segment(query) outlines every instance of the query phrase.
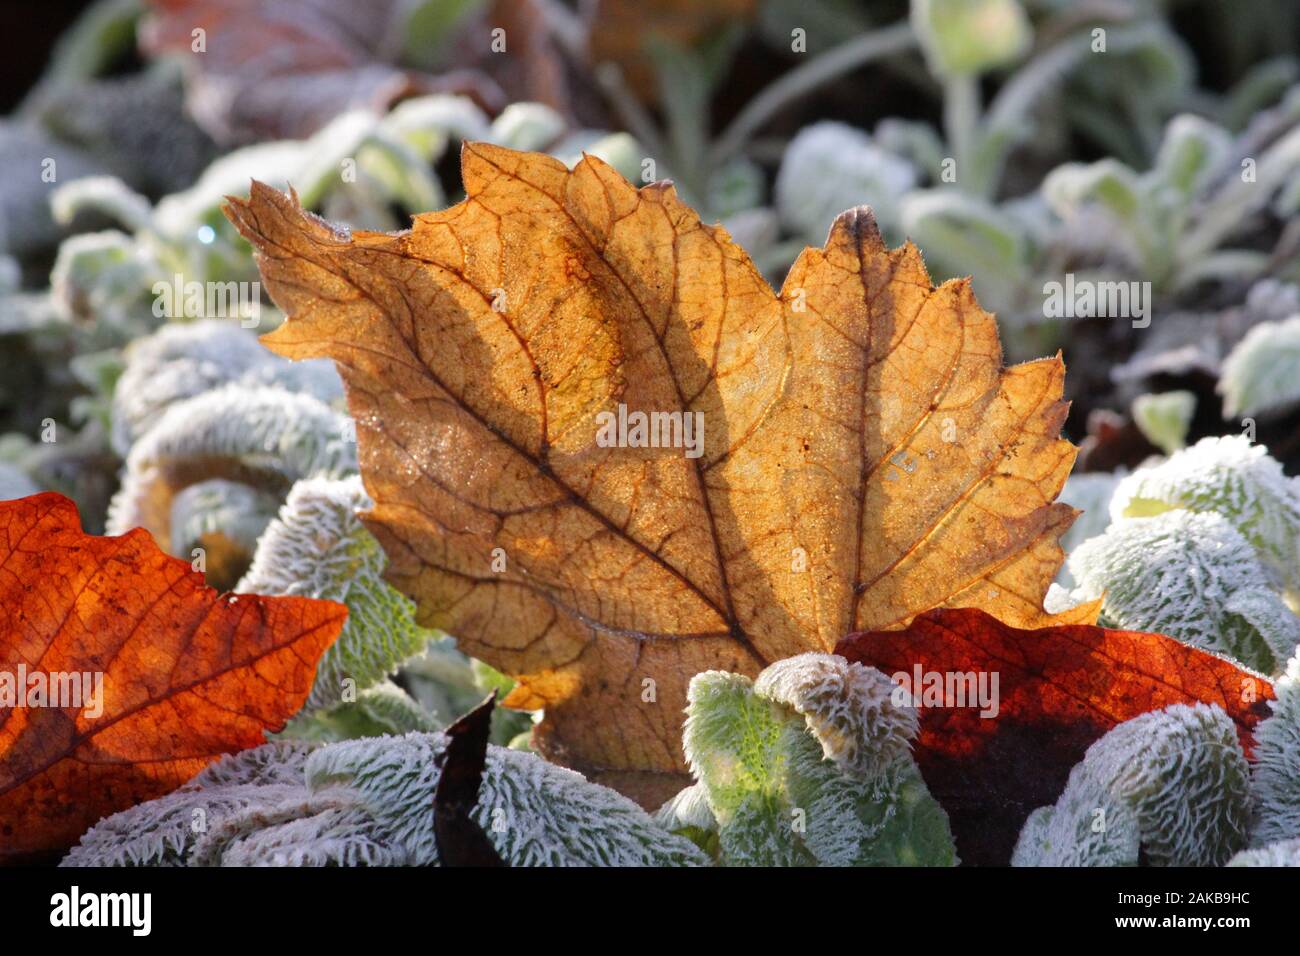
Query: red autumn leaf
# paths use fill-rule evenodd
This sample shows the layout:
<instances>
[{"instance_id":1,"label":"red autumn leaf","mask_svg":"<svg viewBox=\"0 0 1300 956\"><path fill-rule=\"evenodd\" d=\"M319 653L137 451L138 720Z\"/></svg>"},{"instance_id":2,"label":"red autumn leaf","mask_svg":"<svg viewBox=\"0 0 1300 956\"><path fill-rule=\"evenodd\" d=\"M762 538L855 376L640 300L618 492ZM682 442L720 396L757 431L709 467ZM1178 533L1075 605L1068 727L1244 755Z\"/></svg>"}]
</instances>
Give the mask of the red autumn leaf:
<instances>
[{"instance_id":1,"label":"red autumn leaf","mask_svg":"<svg viewBox=\"0 0 1300 956\"><path fill-rule=\"evenodd\" d=\"M1137 715L1178 703L1201 702L1221 706L1236 723L1243 747L1250 755L1255 724L1267 715L1273 689L1265 678L1166 636L1085 625L1065 625L1029 630L1014 628L974 608L934 610L918 616L906 629L852 633L838 643L836 653L890 675L907 674L914 695L923 694L927 675L985 674L989 691L997 674L996 715L982 718L978 702L959 707L951 696L944 706L921 706L916 758L929 788L949 815L960 856L965 864L1007 865L1024 820L1033 809L1056 802L1070 773L1090 745L1116 725Z\"/></svg>"},{"instance_id":2,"label":"red autumn leaf","mask_svg":"<svg viewBox=\"0 0 1300 956\"><path fill-rule=\"evenodd\" d=\"M348 613L341 604L304 598L218 595L187 562L165 555L141 528L115 538L85 535L74 503L59 494L47 493L0 504L0 864L48 856L71 845L91 825L104 816L173 790L221 755L261 744L266 729L279 730L309 695L319 657L338 635Z\"/></svg>"}]
</instances>

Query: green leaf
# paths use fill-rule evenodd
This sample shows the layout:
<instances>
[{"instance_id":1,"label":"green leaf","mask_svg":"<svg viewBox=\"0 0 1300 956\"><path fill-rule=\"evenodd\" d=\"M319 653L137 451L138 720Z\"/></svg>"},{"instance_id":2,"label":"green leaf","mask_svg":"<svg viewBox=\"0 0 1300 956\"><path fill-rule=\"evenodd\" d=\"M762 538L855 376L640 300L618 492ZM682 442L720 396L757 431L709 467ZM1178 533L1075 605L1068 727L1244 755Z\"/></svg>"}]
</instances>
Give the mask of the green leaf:
<instances>
[{"instance_id":1,"label":"green leaf","mask_svg":"<svg viewBox=\"0 0 1300 956\"><path fill-rule=\"evenodd\" d=\"M306 705L309 710L346 702L348 694L373 686L397 670L403 662L421 652L437 633L416 625L414 604L382 578L388 561L376 538L362 525L357 513L371 506L359 476L342 479L311 478L296 482L279 514L260 539L252 565L236 590L269 595L295 595L341 602L348 607L348 618L339 637L320 659L315 683Z\"/></svg>"},{"instance_id":2,"label":"green leaf","mask_svg":"<svg viewBox=\"0 0 1300 956\"><path fill-rule=\"evenodd\" d=\"M929 794L910 756L910 743L916 732L916 715L910 706L894 703L895 685L881 673L830 655L805 654L769 665L754 683L744 676L715 671L697 675L691 682L683 744L696 784L663 806L657 816L662 825L691 838L730 865L953 865L956 857L946 815Z\"/></svg>"}]
</instances>

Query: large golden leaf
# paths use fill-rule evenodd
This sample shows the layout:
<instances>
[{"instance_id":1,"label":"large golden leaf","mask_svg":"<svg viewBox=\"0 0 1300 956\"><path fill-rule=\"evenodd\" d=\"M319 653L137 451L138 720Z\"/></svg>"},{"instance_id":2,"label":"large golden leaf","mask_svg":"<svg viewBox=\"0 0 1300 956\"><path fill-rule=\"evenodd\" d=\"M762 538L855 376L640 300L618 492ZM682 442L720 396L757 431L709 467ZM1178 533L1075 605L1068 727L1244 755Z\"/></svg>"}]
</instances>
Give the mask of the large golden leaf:
<instances>
[{"instance_id":1,"label":"large golden leaf","mask_svg":"<svg viewBox=\"0 0 1300 956\"><path fill-rule=\"evenodd\" d=\"M375 506L366 520L389 554L391 581L418 602L422 623L449 629L467 652L520 679L510 704L547 709L535 741L545 754L650 803L682 783L681 713L690 676L710 667L752 673L768 662L811 649L829 650L848 632L901 626L934 606L979 606L1020 627L1044 623L1040 601L1062 558L1057 539L1073 518L1072 508L1052 503L1071 467L1075 449L1061 439L1063 366L1058 357L1004 369L994 318L978 306L965 279L933 288L916 248L885 249L868 209L849 210L836 220L824 250L805 250L777 296L723 229L703 224L666 183L637 189L590 156L571 171L550 157L472 143L462 153L465 202L418 218L410 232L344 234L299 209L296 199L255 183L250 200L232 200L229 215L257 248L267 288L291 318L263 341L289 358L329 356L341 367L357 427L362 472ZM597 426L621 404L630 412L699 412L704 424L703 454L692 458L681 447L602 447Z\"/></svg>"}]
</instances>

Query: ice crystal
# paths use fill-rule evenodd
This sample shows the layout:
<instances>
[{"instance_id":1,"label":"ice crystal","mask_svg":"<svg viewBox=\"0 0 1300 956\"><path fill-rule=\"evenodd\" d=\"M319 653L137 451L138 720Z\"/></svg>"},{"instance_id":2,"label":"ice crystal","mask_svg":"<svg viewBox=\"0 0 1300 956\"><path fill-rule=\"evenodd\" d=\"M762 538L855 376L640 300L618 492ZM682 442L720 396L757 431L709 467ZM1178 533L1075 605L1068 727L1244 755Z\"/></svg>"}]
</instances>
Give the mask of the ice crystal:
<instances>
[{"instance_id":1,"label":"ice crystal","mask_svg":"<svg viewBox=\"0 0 1300 956\"><path fill-rule=\"evenodd\" d=\"M1070 572L1079 583L1072 596L1082 600L1103 599L1102 622L1109 626L1167 634L1204 650L1227 655L1257 670L1272 674L1288 658L1300 637L1300 622L1269 583L1269 578L1254 549L1225 518L1214 512L1200 513L1178 509L1147 518L1116 521L1106 532L1083 543L1069 557Z\"/></svg>"},{"instance_id":2,"label":"ice crystal","mask_svg":"<svg viewBox=\"0 0 1300 956\"><path fill-rule=\"evenodd\" d=\"M1093 744L1071 773L1065 789L1055 806L1036 809L1025 824L1011 860L1016 866L1137 866L1141 857L1154 866L1220 866L1244 845L1249 814L1249 771L1232 721L1220 708L1198 704L1173 706L1123 722Z\"/></svg>"},{"instance_id":3,"label":"ice crystal","mask_svg":"<svg viewBox=\"0 0 1300 956\"><path fill-rule=\"evenodd\" d=\"M353 690L370 687L394 672L405 660L421 652L435 633L415 624L414 604L382 578L388 561L380 545L356 515L371 504L358 476L343 479L309 478L295 484L278 516L261 537L250 568L235 590L272 595L297 595L346 603L349 613L341 635L322 657L307 707L316 708L338 704L348 679Z\"/></svg>"},{"instance_id":4,"label":"ice crystal","mask_svg":"<svg viewBox=\"0 0 1300 956\"><path fill-rule=\"evenodd\" d=\"M660 808L658 820L715 851L724 863L747 865L951 865L956 858L945 814L926 790L908 750L917 727L915 712L892 702L893 684L883 674L829 655L807 654L771 665L753 682L741 675L716 671L699 674L691 681L683 746L698 784Z\"/></svg>"}]
</instances>

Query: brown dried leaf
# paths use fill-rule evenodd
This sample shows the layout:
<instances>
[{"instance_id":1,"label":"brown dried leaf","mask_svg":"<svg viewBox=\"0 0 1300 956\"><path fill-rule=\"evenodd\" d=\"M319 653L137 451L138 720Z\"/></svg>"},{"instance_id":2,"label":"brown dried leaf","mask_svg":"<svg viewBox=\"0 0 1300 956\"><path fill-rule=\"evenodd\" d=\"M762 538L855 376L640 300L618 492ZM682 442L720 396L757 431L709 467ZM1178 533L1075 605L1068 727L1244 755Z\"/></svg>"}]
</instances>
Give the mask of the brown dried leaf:
<instances>
[{"instance_id":1,"label":"brown dried leaf","mask_svg":"<svg viewBox=\"0 0 1300 956\"><path fill-rule=\"evenodd\" d=\"M391 580L419 603L421 622L454 632L465 651L520 679L508 705L547 708L536 739L544 754L650 803L685 781L679 729L688 679L706 668L755 673L766 663L811 649L828 650L848 631L898 627L932 606L981 605L1017 625L1042 622L1041 598L1062 559L1057 540L1075 513L1054 500L1072 464L1075 449L1057 436L1065 414L1060 357L1003 369L994 318L978 306L965 279L933 288L916 248L885 249L868 209L839 216L823 250L805 249L777 296L722 228L704 225L665 182L637 190L601 161L587 156L572 172L550 157L471 143L461 155L468 200L446 211L418 216L410 232L341 234L301 209L295 199L255 183L250 200L231 200L229 215L257 248L268 289L291 318L263 341L285 357L334 357L348 386L365 486L376 503L366 520L389 554ZM704 424L703 454L693 459L677 448L601 447L597 415L621 405L631 411L700 413Z\"/></svg>"}]
</instances>

